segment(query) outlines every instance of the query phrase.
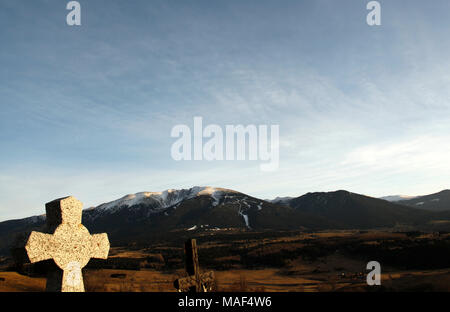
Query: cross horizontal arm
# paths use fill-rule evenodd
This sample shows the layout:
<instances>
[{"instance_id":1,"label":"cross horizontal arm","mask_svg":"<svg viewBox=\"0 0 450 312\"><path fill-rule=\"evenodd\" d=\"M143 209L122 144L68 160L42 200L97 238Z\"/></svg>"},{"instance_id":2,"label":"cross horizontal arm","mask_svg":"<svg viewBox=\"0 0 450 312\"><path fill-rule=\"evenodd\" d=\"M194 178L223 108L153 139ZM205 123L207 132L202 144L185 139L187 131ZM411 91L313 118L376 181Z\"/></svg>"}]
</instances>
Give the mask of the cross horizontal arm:
<instances>
[{"instance_id":1,"label":"cross horizontal arm","mask_svg":"<svg viewBox=\"0 0 450 312\"><path fill-rule=\"evenodd\" d=\"M107 259L110 247L110 245L107 234L103 233L104 234L95 234L91 236L91 254L90 254L92 258Z\"/></svg>"},{"instance_id":2,"label":"cross horizontal arm","mask_svg":"<svg viewBox=\"0 0 450 312\"><path fill-rule=\"evenodd\" d=\"M53 236L51 234L47 234L33 231L30 236L25 247L29 259L31 263L39 262L53 258L52 252L53 254L52 245L52 240Z\"/></svg>"}]
</instances>

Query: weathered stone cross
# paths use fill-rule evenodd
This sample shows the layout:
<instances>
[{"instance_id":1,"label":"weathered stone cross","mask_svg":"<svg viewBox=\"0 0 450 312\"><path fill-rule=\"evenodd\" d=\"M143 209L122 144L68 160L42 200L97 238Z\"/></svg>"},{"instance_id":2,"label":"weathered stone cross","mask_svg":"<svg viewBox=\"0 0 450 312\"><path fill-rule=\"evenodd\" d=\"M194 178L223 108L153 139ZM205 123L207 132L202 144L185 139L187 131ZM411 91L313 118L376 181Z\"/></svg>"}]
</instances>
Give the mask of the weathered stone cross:
<instances>
[{"instance_id":1,"label":"weathered stone cross","mask_svg":"<svg viewBox=\"0 0 450 312\"><path fill-rule=\"evenodd\" d=\"M47 291L78 292L84 292L84 285L81 269L88 263L91 258L96 258L107 259L110 246L107 234L97 234L91 236L88 230L81 224L82 218L82 203L73 197L68 197L55 200L46 204L47 231L54 234L47 234L33 231L30 236L25 247L28 257L31 263L52 259L63 272L61 278L60 274L49 274L47 282Z\"/></svg>"},{"instance_id":2,"label":"weathered stone cross","mask_svg":"<svg viewBox=\"0 0 450 312\"><path fill-rule=\"evenodd\" d=\"M205 273L200 274L196 241L195 239L189 239L185 244L186 266L186 270L189 276L185 278L178 279L174 282L174 286L181 292L207 292L212 290L215 278L213 270Z\"/></svg>"}]
</instances>

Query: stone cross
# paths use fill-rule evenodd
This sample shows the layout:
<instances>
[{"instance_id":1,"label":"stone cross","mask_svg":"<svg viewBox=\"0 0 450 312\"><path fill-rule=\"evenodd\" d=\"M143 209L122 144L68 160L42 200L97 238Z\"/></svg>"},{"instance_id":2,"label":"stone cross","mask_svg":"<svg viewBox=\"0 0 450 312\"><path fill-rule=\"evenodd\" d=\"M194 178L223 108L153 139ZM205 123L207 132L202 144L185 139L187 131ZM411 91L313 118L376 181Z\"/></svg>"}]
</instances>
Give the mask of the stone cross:
<instances>
[{"instance_id":1,"label":"stone cross","mask_svg":"<svg viewBox=\"0 0 450 312\"><path fill-rule=\"evenodd\" d=\"M29 260L32 263L53 259L56 264L62 271L62 276L56 272L49 273L47 281L47 291L78 292L84 292L84 285L81 269L88 263L91 258L96 258L107 259L110 246L107 234L96 234L91 236L88 230L81 224L82 218L82 203L73 197L67 197L52 201L46 204L47 231L54 234L41 233L33 231L30 235L25 247Z\"/></svg>"},{"instance_id":2,"label":"stone cross","mask_svg":"<svg viewBox=\"0 0 450 312\"><path fill-rule=\"evenodd\" d=\"M174 286L180 291L187 292L185 291L194 292L206 292L212 290L215 277L213 271L205 272L207 273L200 274L196 241L195 239L189 239L185 244L186 266L186 271L189 276L185 278L178 279L174 282Z\"/></svg>"}]
</instances>

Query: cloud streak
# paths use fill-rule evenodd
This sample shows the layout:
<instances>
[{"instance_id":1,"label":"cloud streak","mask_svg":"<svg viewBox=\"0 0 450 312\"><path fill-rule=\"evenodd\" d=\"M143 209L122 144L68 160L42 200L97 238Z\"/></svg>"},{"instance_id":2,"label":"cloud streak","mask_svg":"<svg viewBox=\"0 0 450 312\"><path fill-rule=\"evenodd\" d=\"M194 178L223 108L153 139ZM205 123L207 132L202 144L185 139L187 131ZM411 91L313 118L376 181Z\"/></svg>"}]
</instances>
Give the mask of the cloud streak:
<instances>
[{"instance_id":1,"label":"cloud streak","mask_svg":"<svg viewBox=\"0 0 450 312\"><path fill-rule=\"evenodd\" d=\"M138 1L128 4L117 1L99 1L83 3L83 21L80 29L65 26L65 3L53 0L38 3L4 0L0 12L0 106L0 220L41 213L44 202L72 193L91 206L131 193L201 185L220 186L239 190L258 197L297 196L305 192L344 189L375 196L397 193L416 195L447 188L450 175L448 163L450 123L450 40L446 30L450 27L449 2L437 0L432 5L419 1L411 1L406 8L399 2L383 2L383 26L374 29L365 24L365 3L357 4L353 1L286 1L282 7L270 1L195 1L189 5L182 1ZM254 162L174 162L170 156L170 129L177 124L191 124L194 116L203 116L205 124L280 124L280 170L262 174Z\"/></svg>"}]
</instances>

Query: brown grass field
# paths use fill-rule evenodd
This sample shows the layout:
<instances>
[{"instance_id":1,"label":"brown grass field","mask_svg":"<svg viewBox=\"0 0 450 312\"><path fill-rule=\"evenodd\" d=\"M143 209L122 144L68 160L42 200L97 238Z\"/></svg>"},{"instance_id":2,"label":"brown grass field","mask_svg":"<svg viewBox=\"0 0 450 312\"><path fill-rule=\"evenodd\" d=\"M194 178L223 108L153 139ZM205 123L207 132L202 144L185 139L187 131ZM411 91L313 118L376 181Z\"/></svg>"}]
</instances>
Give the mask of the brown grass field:
<instances>
[{"instance_id":1,"label":"brown grass field","mask_svg":"<svg viewBox=\"0 0 450 312\"><path fill-rule=\"evenodd\" d=\"M246 292L314 292L345 291L357 292L378 291L450 291L450 264L435 263L435 267L421 268L422 262L408 264L410 268L402 268L392 260L398 257L390 257L390 253L401 251L400 256L409 250L414 253L421 253L416 259L424 256L420 248L430 248L437 245L439 255L441 245L449 241L449 235L418 234L413 237L403 233L344 231L338 232L306 233L289 233L275 237L254 235L256 233L225 236L218 239L208 239L206 235L198 237L200 264L203 271L214 270L216 277L215 290L221 292L239 291ZM183 267L183 249L176 244L169 243L152 246L111 248L110 260L119 259L125 261L132 258L140 267L132 269L114 268L88 267L83 270L86 291L95 292L171 292L176 291L173 285L175 279L186 276ZM43 291L45 287L45 276L28 276L4 267L0 274L0 292ZM388 263L379 260L382 265L382 286L370 287L366 284L366 265L369 260L377 260L371 253L380 254ZM435 260L424 258L426 264ZM412 258L408 253L406 259Z\"/></svg>"}]
</instances>

